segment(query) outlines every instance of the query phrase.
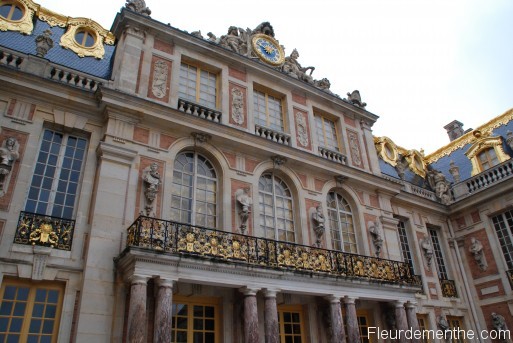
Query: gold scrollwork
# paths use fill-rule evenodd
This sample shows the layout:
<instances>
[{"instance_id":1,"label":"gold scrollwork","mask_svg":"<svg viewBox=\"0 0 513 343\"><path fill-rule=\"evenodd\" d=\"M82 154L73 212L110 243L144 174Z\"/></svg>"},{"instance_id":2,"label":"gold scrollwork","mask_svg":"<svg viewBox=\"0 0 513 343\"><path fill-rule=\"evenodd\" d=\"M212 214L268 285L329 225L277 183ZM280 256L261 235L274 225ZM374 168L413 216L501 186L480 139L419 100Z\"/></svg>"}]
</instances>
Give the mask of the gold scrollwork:
<instances>
[{"instance_id":1,"label":"gold scrollwork","mask_svg":"<svg viewBox=\"0 0 513 343\"><path fill-rule=\"evenodd\" d=\"M56 26L64 28L66 25L68 21L68 17L57 13L43 7L40 7L38 12L37 13L37 17L42 21L46 22L52 27Z\"/></svg>"},{"instance_id":2,"label":"gold scrollwork","mask_svg":"<svg viewBox=\"0 0 513 343\"><path fill-rule=\"evenodd\" d=\"M483 151L489 149L494 149L496 156L500 163L504 162L510 158L504 151L502 145L502 136L490 137L481 137L481 132L477 130L474 132L474 136L478 139L464 154L471 160L472 170L471 175L474 176L482 172L478 159L478 154Z\"/></svg>"},{"instance_id":3,"label":"gold scrollwork","mask_svg":"<svg viewBox=\"0 0 513 343\"><path fill-rule=\"evenodd\" d=\"M40 244L49 244L52 248L58 241L58 235L55 233L52 225L48 223L42 223L39 228L33 231L30 235L30 240L33 245Z\"/></svg>"},{"instance_id":4,"label":"gold scrollwork","mask_svg":"<svg viewBox=\"0 0 513 343\"><path fill-rule=\"evenodd\" d=\"M422 177L423 179L426 175L426 163L424 157L419 151L415 150L408 150L406 154L404 156L406 160L408 163L409 168L416 174Z\"/></svg>"},{"instance_id":5,"label":"gold scrollwork","mask_svg":"<svg viewBox=\"0 0 513 343\"><path fill-rule=\"evenodd\" d=\"M104 44L114 45L115 38L113 34L102 28L98 23L86 18L69 18L67 25L68 29L61 37L60 44L63 47L72 50L80 57L91 56L101 60L105 53ZM79 44L75 38L77 34L82 31L89 33L94 36L94 44L91 46L86 46Z\"/></svg>"},{"instance_id":6,"label":"gold scrollwork","mask_svg":"<svg viewBox=\"0 0 513 343\"><path fill-rule=\"evenodd\" d=\"M394 142L390 138L383 136L385 137L374 137L374 143L379 156L386 162L391 165L395 167L396 166L399 155L398 149Z\"/></svg>"},{"instance_id":7,"label":"gold scrollwork","mask_svg":"<svg viewBox=\"0 0 513 343\"><path fill-rule=\"evenodd\" d=\"M5 18L2 16L0 16L0 31L17 31L27 35L32 33L33 29L33 16L40 6L29 0L10 0L12 1L2 2L2 6L10 5L14 7L18 7L22 12L22 16L19 20L14 20L10 18Z\"/></svg>"}]
</instances>

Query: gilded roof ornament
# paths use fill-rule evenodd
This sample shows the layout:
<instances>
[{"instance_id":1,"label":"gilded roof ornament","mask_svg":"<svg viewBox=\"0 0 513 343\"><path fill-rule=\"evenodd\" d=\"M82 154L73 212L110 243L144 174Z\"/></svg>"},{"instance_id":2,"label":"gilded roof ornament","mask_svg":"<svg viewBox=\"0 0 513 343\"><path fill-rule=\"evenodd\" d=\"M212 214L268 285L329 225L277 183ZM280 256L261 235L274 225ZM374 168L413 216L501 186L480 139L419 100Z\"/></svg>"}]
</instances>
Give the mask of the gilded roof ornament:
<instances>
[{"instance_id":1,"label":"gilded roof ornament","mask_svg":"<svg viewBox=\"0 0 513 343\"><path fill-rule=\"evenodd\" d=\"M125 7L128 9L145 16L150 16L151 12L151 11L146 5L145 1L143 0L126 0L126 2Z\"/></svg>"},{"instance_id":2,"label":"gilded roof ornament","mask_svg":"<svg viewBox=\"0 0 513 343\"><path fill-rule=\"evenodd\" d=\"M38 11L37 15L40 20L46 22L52 27L56 26L60 27L65 28L68 21L68 17L57 13L42 7Z\"/></svg>"},{"instance_id":3,"label":"gilded roof ornament","mask_svg":"<svg viewBox=\"0 0 513 343\"><path fill-rule=\"evenodd\" d=\"M17 31L28 35L32 33L33 29L33 15L38 11L39 6L30 0L18 0L14 1L5 3L7 4L2 4L2 6L11 6L9 13L6 18L0 15L0 31Z\"/></svg>"},{"instance_id":4,"label":"gilded roof ornament","mask_svg":"<svg viewBox=\"0 0 513 343\"><path fill-rule=\"evenodd\" d=\"M113 45L115 40L113 34L106 30L100 25L91 19L83 18L68 18L67 26L67 30L65 34L61 36L60 45L75 52L78 56L83 57L90 56L98 59L102 59L105 53L105 50L103 44ZM79 42L76 40L81 36L86 36L90 38L90 43L86 40Z\"/></svg>"}]
</instances>

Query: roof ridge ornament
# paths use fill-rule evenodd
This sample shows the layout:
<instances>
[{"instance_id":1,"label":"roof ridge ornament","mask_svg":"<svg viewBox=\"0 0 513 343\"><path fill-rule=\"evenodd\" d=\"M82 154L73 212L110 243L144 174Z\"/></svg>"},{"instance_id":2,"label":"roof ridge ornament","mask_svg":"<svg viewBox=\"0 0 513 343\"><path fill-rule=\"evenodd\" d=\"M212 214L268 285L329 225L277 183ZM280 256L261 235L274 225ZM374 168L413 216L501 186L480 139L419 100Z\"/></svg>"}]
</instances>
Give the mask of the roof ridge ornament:
<instances>
[{"instance_id":1,"label":"roof ridge ornament","mask_svg":"<svg viewBox=\"0 0 513 343\"><path fill-rule=\"evenodd\" d=\"M145 1L143 0L126 0L126 2L125 7L128 9L145 16L150 16L151 12L151 11L146 5Z\"/></svg>"}]
</instances>

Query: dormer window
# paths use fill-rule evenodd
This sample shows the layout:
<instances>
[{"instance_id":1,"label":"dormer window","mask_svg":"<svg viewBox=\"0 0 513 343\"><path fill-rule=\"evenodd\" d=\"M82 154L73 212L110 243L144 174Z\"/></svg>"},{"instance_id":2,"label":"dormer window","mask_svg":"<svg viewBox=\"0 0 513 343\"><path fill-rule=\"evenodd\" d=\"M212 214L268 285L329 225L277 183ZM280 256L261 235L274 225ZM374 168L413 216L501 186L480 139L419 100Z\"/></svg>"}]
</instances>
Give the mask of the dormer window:
<instances>
[{"instance_id":1,"label":"dormer window","mask_svg":"<svg viewBox=\"0 0 513 343\"><path fill-rule=\"evenodd\" d=\"M24 15L24 10L16 3L12 2L8 2L0 6L0 16L9 21L18 21L22 19Z\"/></svg>"},{"instance_id":2,"label":"dormer window","mask_svg":"<svg viewBox=\"0 0 513 343\"><path fill-rule=\"evenodd\" d=\"M502 139L500 136L496 137L487 137L481 138L481 133L477 131L474 135L478 139L468 150L465 154L471 161L472 165L472 171L471 175L474 176L499 164L511 158L507 155L506 155L502 147Z\"/></svg>"},{"instance_id":3,"label":"dormer window","mask_svg":"<svg viewBox=\"0 0 513 343\"><path fill-rule=\"evenodd\" d=\"M76 33L74 38L75 38L76 43L84 47L89 48L93 47L95 45L96 41L96 34L95 34L88 30L84 28L79 28Z\"/></svg>"},{"instance_id":4,"label":"dormer window","mask_svg":"<svg viewBox=\"0 0 513 343\"><path fill-rule=\"evenodd\" d=\"M486 170L494 166L499 164L499 161L494 148L489 148L484 150L483 150L477 155L479 163L480 166L482 171Z\"/></svg>"}]
</instances>

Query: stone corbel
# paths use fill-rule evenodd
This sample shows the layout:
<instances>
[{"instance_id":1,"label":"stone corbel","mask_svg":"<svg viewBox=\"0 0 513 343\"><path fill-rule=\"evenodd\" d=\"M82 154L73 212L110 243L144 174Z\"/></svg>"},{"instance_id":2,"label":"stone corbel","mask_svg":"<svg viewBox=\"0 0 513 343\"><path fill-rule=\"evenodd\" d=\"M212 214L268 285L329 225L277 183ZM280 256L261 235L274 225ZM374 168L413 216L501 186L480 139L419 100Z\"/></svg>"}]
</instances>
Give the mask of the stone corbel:
<instances>
[{"instance_id":1,"label":"stone corbel","mask_svg":"<svg viewBox=\"0 0 513 343\"><path fill-rule=\"evenodd\" d=\"M33 255L32 276L32 280L43 280L46 268L48 258L53 248L51 247L33 246L33 250L34 256Z\"/></svg>"}]
</instances>

